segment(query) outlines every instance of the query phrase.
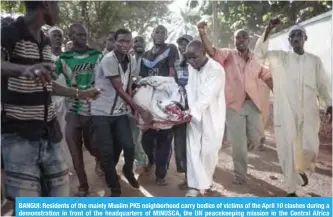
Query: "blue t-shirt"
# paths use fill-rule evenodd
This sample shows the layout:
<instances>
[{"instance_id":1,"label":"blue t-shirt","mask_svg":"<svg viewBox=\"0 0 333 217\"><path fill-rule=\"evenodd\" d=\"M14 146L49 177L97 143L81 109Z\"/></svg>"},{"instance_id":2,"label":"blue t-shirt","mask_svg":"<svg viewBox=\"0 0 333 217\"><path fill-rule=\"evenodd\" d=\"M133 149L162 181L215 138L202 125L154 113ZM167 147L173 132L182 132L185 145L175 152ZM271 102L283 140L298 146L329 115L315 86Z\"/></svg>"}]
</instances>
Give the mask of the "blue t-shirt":
<instances>
[{"instance_id":1,"label":"blue t-shirt","mask_svg":"<svg viewBox=\"0 0 333 217\"><path fill-rule=\"evenodd\" d=\"M189 72L188 71L188 63L184 62L181 60L177 60L175 63L175 69L176 73L175 77L176 81L180 86L185 87L187 85L188 81Z\"/></svg>"}]
</instances>

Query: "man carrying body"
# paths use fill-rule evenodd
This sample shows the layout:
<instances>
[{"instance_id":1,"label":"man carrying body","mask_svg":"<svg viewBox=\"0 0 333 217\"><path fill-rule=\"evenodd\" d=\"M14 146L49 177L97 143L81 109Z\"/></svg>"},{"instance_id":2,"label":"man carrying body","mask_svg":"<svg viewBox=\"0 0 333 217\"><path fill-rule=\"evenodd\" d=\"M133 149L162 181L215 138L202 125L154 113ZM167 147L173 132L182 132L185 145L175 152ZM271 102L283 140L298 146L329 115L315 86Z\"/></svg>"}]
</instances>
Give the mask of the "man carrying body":
<instances>
[{"instance_id":1,"label":"man carrying body","mask_svg":"<svg viewBox=\"0 0 333 217\"><path fill-rule=\"evenodd\" d=\"M121 195L121 188L116 170L114 156L114 150L123 150L125 162L123 169L123 174L133 188L139 188L140 185L134 176L133 168L135 149L131 132L128 114L129 112L128 105L136 112L140 114L144 121L150 123L152 118L150 113L144 110L139 106L133 102L131 85L132 83L132 78L131 74L134 69L134 59L127 54L132 44L132 36L131 32L125 29L120 29L115 32L115 45L114 50L106 55L102 60L95 76L96 86L103 89L102 95L96 100L92 102L93 127L95 131L96 143L98 147L102 168L105 174L106 183L111 190L111 196L118 197Z\"/></svg>"},{"instance_id":2,"label":"man carrying body","mask_svg":"<svg viewBox=\"0 0 333 217\"><path fill-rule=\"evenodd\" d=\"M67 98L67 102L68 110L65 118L66 120L66 139L72 158L73 164L79 180L80 185L77 196L87 196L89 189L88 182L84 166L82 145L84 144L90 154L96 158L96 166L99 166L96 154L96 148L93 139L93 131L91 123L90 106L89 102L73 98ZM66 79L67 86L79 88L81 90L85 90L94 86L94 74L95 68L103 56L99 51L90 48L86 45L87 39L87 34L85 28L80 24L72 24L69 29L69 36L73 43L73 47L72 49L61 54L56 63L56 72L58 75L63 74Z\"/></svg>"},{"instance_id":3,"label":"man carrying body","mask_svg":"<svg viewBox=\"0 0 333 217\"><path fill-rule=\"evenodd\" d=\"M37 197L42 195L42 182L46 183L46 195L51 197L60 196L69 196L69 187L68 168L62 153L60 143L62 136L54 106L51 100L51 94L69 97L76 97L84 99L94 98L99 93L94 89L83 91L77 89L64 87L52 81L51 73L52 63L51 43L41 30L42 26L46 24L53 26L58 20L59 7L57 1L25 1L26 11L25 17L20 17L13 23L1 31L1 69L2 83L1 90L3 109L1 124L2 136L2 150L6 175L6 197L12 201L17 197Z\"/></svg>"},{"instance_id":4,"label":"man carrying body","mask_svg":"<svg viewBox=\"0 0 333 217\"><path fill-rule=\"evenodd\" d=\"M317 101L318 95L327 102L328 107L327 111L331 114L332 109L331 80L328 76L319 57L304 51L304 44L307 39L306 31L303 27L295 25L289 30L289 42L293 50L289 51L277 50L268 51L268 37L271 30L280 23L279 18L274 18L270 22L261 38L257 42L255 52L260 59L268 61L272 72L274 87L274 127L279 160L287 187L288 196L296 196L297 187L301 185L305 187L308 183L307 171L313 171L315 168L316 158L319 148L319 140L318 135L320 122L319 115L319 107Z\"/></svg>"},{"instance_id":5,"label":"man carrying body","mask_svg":"<svg viewBox=\"0 0 333 217\"><path fill-rule=\"evenodd\" d=\"M243 30L239 30L235 32L234 37L236 49L229 49L227 48L217 49L212 46L207 37L205 30L206 22L200 22L198 28L201 39L209 56L218 62L224 67L226 74L226 84L225 89L227 109L226 117L228 136L232 145L232 154L234 165L234 184L242 184L246 182L247 166L247 160L248 144L254 147L259 146L261 134L260 112L261 114L260 97L258 83L260 78L266 82L268 86L272 87L271 76L267 69L257 62L253 54L248 48L249 40L249 36L247 32Z\"/></svg>"},{"instance_id":6,"label":"man carrying body","mask_svg":"<svg viewBox=\"0 0 333 217\"><path fill-rule=\"evenodd\" d=\"M201 191L210 189L213 183L213 176L218 160L218 152L222 144L225 122L225 115L226 111L224 91L225 80L224 69L220 64L213 60L206 57L206 53L204 47L200 41L195 40L189 43L186 50L186 57L189 64L189 73L188 84L186 87L190 118L186 137L187 175L187 180L189 189L186 196L193 197L198 196Z\"/></svg>"},{"instance_id":7,"label":"man carrying body","mask_svg":"<svg viewBox=\"0 0 333 217\"><path fill-rule=\"evenodd\" d=\"M179 188L183 189L187 188L186 173L186 133L187 123L182 124L173 126L174 140L174 146L176 165L178 173L185 173L185 180L179 184ZM175 78L178 85L182 87L185 92L185 87L188 81L188 65L186 57L184 55L186 51L186 47L193 39L193 37L189 35L184 35L177 40L178 48L180 53L181 59L176 61L175 66L175 72L176 70Z\"/></svg>"},{"instance_id":8,"label":"man carrying body","mask_svg":"<svg viewBox=\"0 0 333 217\"><path fill-rule=\"evenodd\" d=\"M153 30L152 37L154 45L152 49L145 52L142 58L140 75L141 77L156 76L174 76L175 74L174 63L179 57L176 46L172 44L166 44L165 41L167 38L167 30L164 26L160 25ZM170 159L172 154L172 145L173 133L172 129L160 130L149 129L143 133L142 140L142 145L148 157L149 163L146 169L146 173L151 173L154 164L156 164L155 174L156 178L156 184L161 185L167 185L166 177Z\"/></svg>"}]
</instances>

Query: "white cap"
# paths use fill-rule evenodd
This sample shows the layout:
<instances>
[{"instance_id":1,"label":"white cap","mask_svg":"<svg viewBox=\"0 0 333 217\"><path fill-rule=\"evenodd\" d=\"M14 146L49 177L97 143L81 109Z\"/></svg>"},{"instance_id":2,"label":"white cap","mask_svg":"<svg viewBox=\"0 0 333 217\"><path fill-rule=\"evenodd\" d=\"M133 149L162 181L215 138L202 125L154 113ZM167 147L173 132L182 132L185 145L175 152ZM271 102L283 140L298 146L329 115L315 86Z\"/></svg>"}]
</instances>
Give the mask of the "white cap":
<instances>
[{"instance_id":1,"label":"white cap","mask_svg":"<svg viewBox=\"0 0 333 217\"><path fill-rule=\"evenodd\" d=\"M291 27L289 31L289 36L291 33L292 32L296 30L302 31L306 36L306 32L305 28L299 25L295 25Z\"/></svg>"},{"instance_id":2,"label":"white cap","mask_svg":"<svg viewBox=\"0 0 333 217\"><path fill-rule=\"evenodd\" d=\"M50 36L50 35L53 31L57 31L56 30L61 32L62 36L63 34L63 30L60 28L56 26L51 27L48 31L48 35Z\"/></svg>"}]
</instances>

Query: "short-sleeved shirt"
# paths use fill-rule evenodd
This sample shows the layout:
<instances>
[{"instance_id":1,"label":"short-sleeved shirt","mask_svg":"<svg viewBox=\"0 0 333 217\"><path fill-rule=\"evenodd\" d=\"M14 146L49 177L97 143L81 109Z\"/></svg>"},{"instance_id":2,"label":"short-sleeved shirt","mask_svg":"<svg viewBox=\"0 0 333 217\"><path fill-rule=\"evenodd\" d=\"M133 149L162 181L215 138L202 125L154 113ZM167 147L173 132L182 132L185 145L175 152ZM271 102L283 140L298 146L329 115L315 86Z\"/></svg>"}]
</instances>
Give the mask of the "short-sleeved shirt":
<instances>
[{"instance_id":1,"label":"short-sleeved shirt","mask_svg":"<svg viewBox=\"0 0 333 217\"><path fill-rule=\"evenodd\" d=\"M57 75L63 74L65 77L67 86L77 88L81 90L86 90L94 86L94 80L96 67L99 63L103 56L102 53L97 50L93 49L89 49L83 53L79 53L71 51L68 51L61 54L56 62L56 70ZM90 115L90 102L85 100L71 98L66 99L68 111L78 114L88 116Z\"/></svg>"},{"instance_id":2,"label":"short-sleeved shirt","mask_svg":"<svg viewBox=\"0 0 333 217\"><path fill-rule=\"evenodd\" d=\"M113 51L104 56L99 65L95 75L95 87L103 89L103 90L96 100L91 101L91 114L94 116L118 116L122 115L129 114L130 110L126 102L120 97L111 83L110 78L120 76L123 86L123 90L127 91L133 71L135 70L135 62L134 58L129 55L125 56L124 60L118 60L118 59Z\"/></svg>"},{"instance_id":3,"label":"short-sleeved shirt","mask_svg":"<svg viewBox=\"0 0 333 217\"><path fill-rule=\"evenodd\" d=\"M240 110L246 98L246 95L248 95L259 110L261 111L261 107L259 87L259 81L260 79L264 81L271 78L271 74L269 70L258 62L253 54L254 53L250 53L248 62L244 60L236 49L222 48L224 49L216 49L215 55L213 59L218 62L224 67L226 74L225 92L226 100L226 106L235 110L238 111Z\"/></svg>"},{"instance_id":4,"label":"short-sleeved shirt","mask_svg":"<svg viewBox=\"0 0 333 217\"><path fill-rule=\"evenodd\" d=\"M49 139L53 142L59 142L62 138L61 132L57 121L55 108L51 98L52 88L52 84L47 84L45 87L26 77L11 77L3 76L1 80L1 99L3 108L2 113L1 127L2 133L13 133L29 140L36 141L42 138ZM49 39L41 32L41 41L37 42L33 36L29 32L24 21L24 17L19 17L14 23L1 29L1 50L4 55L5 60L14 63L29 66L42 62L49 63L53 63L52 56L51 45Z\"/></svg>"},{"instance_id":5,"label":"short-sleeved shirt","mask_svg":"<svg viewBox=\"0 0 333 217\"><path fill-rule=\"evenodd\" d=\"M138 74L142 77L153 76L169 76L169 71L170 67L174 67L175 61L180 58L179 57L178 51L176 46L172 44L165 44L157 53L153 53L153 49L150 50L145 52L142 57L141 67L140 74Z\"/></svg>"},{"instance_id":6,"label":"short-sleeved shirt","mask_svg":"<svg viewBox=\"0 0 333 217\"><path fill-rule=\"evenodd\" d=\"M184 60L177 60L175 64L175 70L176 72L175 77L176 81L180 86L185 87L187 85L188 81L189 72L188 71L188 63Z\"/></svg>"}]
</instances>

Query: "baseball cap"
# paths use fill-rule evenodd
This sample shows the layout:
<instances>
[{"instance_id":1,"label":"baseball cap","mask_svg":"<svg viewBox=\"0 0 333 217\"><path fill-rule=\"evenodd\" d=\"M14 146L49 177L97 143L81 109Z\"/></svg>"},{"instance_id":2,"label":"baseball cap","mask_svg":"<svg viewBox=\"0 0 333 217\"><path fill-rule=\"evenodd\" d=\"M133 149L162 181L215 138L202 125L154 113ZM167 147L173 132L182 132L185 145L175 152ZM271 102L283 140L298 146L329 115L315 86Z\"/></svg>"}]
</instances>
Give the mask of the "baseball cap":
<instances>
[{"instance_id":1,"label":"baseball cap","mask_svg":"<svg viewBox=\"0 0 333 217\"><path fill-rule=\"evenodd\" d=\"M177 43L178 43L182 40L184 39L188 41L189 42L193 40L193 37L189 35L185 35L187 34L184 35L177 39Z\"/></svg>"}]
</instances>

